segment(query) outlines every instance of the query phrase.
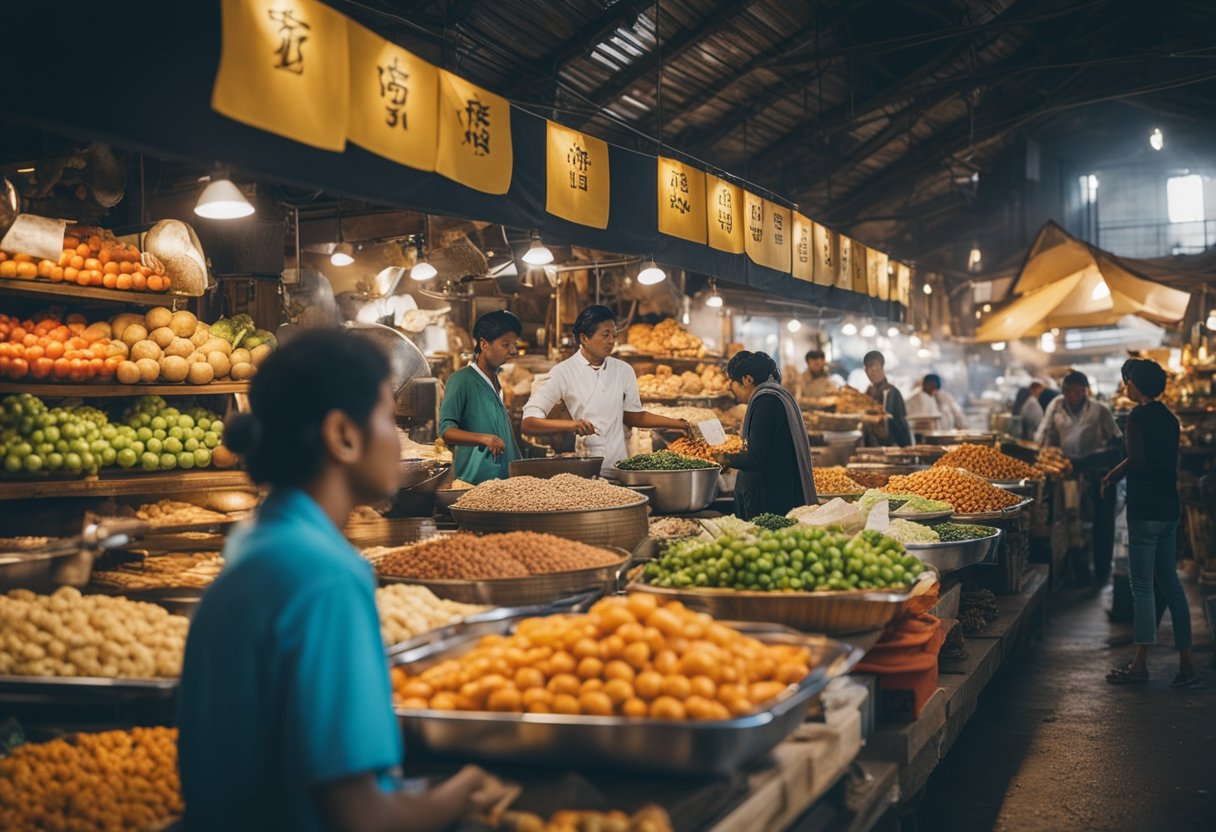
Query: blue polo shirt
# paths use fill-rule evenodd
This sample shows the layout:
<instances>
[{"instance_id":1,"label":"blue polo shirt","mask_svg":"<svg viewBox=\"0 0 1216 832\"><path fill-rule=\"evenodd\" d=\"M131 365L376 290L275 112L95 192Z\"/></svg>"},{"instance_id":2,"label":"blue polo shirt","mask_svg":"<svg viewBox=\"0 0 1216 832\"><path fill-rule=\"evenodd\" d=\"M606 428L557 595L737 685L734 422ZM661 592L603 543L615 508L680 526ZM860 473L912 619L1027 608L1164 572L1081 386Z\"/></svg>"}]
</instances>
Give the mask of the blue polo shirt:
<instances>
[{"instance_id":1,"label":"blue polo shirt","mask_svg":"<svg viewBox=\"0 0 1216 832\"><path fill-rule=\"evenodd\" d=\"M224 549L226 568L202 598L187 639L179 701L179 761L188 829L212 830L323 829L309 789L320 784L369 772L385 775L403 762L401 734L392 711L391 688L375 604L373 571L308 495L294 488L273 491L251 523L232 533Z\"/></svg>"}]
</instances>

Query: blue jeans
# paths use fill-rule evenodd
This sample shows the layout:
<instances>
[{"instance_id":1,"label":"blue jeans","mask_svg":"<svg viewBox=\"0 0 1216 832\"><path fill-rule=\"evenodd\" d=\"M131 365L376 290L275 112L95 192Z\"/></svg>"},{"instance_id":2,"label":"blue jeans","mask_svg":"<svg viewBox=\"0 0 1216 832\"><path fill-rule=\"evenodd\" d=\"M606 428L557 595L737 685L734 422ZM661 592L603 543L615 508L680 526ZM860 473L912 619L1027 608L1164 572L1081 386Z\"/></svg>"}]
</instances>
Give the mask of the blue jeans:
<instances>
[{"instance_id":1,"label":"blue jeans","mask_svg":"<svg viewBox=\"0 0 1216 832\"><path fill-rule=\"evenodd\" d=\"M1155 645L1157 623L1154 594L1154 577L1162 591L1170 612L1174 633L1175 648L1179 650L1191 649L1192 636L1189 606L1176 570L1176 545L1177 521L1129 521L1129 571L1133 598L1134 638L1136 645Z\"/></svg>"}]
</instances>

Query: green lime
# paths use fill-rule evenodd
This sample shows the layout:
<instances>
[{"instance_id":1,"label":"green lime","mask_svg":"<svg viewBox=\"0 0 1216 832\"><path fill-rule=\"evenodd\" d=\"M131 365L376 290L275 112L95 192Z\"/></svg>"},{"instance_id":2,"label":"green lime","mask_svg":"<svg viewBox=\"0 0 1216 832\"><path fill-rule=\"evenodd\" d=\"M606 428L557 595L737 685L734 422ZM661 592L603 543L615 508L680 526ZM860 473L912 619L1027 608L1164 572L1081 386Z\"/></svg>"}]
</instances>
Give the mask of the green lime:
<instances>
[{"instance_id":1,"label":"green lime","mask_svg":"<svg viewBox=\"0 0 1216 832\"><path fill-rule=\"evenodd\" d=\"M195 465L195 460L193 452L182 451L177 456L177 463L179 468L186 469L192 469Z\"/></svg>"},{"instance_id":2,"label":"green lime","mask_svg":"<svg viewBox=\"0 0 1216 832\"><path fill-rule=\"evenodd\" d=\"M119 466L123 468L132 468L138 461L138 457L134 450L129 447L125 447L117 452L116 457L116 461Z\"/></svg>"},{"instance_id":3,"label":"green lime","mask_svg":"<svg viewBox=\"0 0 1216 832\"><path fill-rule=\"evenodd\" d=\"M145 471L152 472L159 470L160 460L159 455L151 452L146 452L141 455L140 460L141 468Z\"/></svg>"},{"instance_id":4,"label":"green lime","mask_svg":"<svg viewBox=\"0 0 1216 832\"><path fill-rule=\"evenodd\" d=\"M160 457L160 465L161 469L166 471L175 469L177 465L177 458L175 455L167 453L162 453Z\"/></svg>"},{"instance_id":5,"label":"green lime","mask_svg":"<svg viewBox=\"0 0 1216 832\"><path fill-rule=\"evenodd\" d=\"M202 468L208 467L211 462L211 452L205 448L198 448L193 453L195 463L195 467Z\"/></svg>"}]
</instances>

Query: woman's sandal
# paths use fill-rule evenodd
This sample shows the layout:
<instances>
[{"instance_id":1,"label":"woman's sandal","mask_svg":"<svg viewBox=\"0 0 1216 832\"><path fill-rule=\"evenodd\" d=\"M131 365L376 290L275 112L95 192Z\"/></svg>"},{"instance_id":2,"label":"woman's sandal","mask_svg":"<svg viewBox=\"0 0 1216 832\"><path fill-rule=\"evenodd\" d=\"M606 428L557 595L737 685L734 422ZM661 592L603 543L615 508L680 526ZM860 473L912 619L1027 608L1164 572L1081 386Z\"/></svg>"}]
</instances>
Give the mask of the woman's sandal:
<instances>
[{"instance_id":1,"label":"woman's sandal","mask_svg":"<svg viewBox=\"0 0 1216 832\"><path fill-rule=\"evenodd\" d=\"M1113 669L1106 677L1106 681L1113 685L1120 685L1142 683L1146 683L1149 679L1149 675L1147 671L1136 671L1130 670L1131 665Z\"/></svg>"}]
</instances>

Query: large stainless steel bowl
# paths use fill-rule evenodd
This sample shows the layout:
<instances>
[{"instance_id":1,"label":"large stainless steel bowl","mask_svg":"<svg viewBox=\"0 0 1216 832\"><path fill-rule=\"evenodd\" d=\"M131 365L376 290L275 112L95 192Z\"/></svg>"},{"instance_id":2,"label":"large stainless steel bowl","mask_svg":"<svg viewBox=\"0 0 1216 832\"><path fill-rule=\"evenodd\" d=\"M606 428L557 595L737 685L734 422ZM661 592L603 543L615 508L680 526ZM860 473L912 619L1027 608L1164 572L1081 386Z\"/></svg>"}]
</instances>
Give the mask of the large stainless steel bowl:
<instances>
[{"instance_id":1,"label":"large stainless steel bowl","mask_svg":"<svg viewBox=\"0 0 1216 832\"><path fill-rule=\"evenodd\" d=\"M603 457L555 456L557 457L519 459L509 463L509 476L531 476L546 479L565 473L573 474L585 478L591 478L599 475L603 462Z\"/></svg>"},{"instance_id":2,"label":"large stainless steel bowl","mask_svg":"<svg viewBox=\"0 0 1216 832\"><path fill-rule=\"evenodd\" d=\"M652 508L661 513L683 513L703 510L717 497L721 470L718 466L699 469L670 471L645 471L623 470L614 466L611 474L626 486L650 485L655 487L651 500Z\"/></svg>"},{"instance_id":3,"label":"large stainless steel bowl","mask_svg":"<svg viewBox=\"0 0 1216 832\"><path fill-rule=\"evenodd\" d=\"M928 542L911 542L904 544L907 551L920 559L923 563L933 566L941 573L956 571L972 565L984 562L999 544L1004 532L1000 529L994 529L994 534L986 538L958 541Z\"/></svg>"},{"instance_id":4,"label":"large stainless steel bowl","mask_svg":"<svg viewBox=\"0 0 1216 832\"><path fill-rule=\"evenodd\" d=\"M449 510L458 527L464 530L476 533L516 531L531 531L550 534L598 546L616 547L630 552L648 535L649 529L646 499L640 497L636 503L608 508L555 511L531 511L527 512L462 509L457 502Z\"/></svg>"}]
</instances>

